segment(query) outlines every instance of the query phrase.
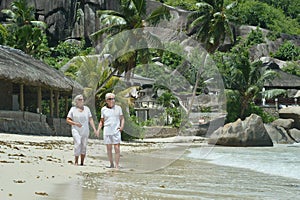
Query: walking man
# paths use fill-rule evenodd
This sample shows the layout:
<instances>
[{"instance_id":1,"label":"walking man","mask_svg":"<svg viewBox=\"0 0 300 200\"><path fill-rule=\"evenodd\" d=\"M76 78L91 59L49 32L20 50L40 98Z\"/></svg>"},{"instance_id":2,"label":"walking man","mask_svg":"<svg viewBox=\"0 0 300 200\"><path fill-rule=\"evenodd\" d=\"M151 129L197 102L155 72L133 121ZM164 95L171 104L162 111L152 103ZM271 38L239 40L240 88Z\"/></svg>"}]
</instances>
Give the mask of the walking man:
<instances>
[{"instance_id":1,"label":"walking man","mask_svg":"<svg viewBox=\"0 0 300 200\"><path fill-rule=\"evenodd\" d=\"M121 107L117 105L115 105L115 94L111 93L107 93L105 96L106 106L102 107L101 112L101 116L100 120L96 134L98 136L101 129L103 126L103 136L104 144L106 145L108 158L110 163L110 168L114 168L119 169L120 151L121 133L123 130L125 121ZM113 161L112 148L113 147L114 147L115 155L115 165Z\"/></svg>"}]
</instances>

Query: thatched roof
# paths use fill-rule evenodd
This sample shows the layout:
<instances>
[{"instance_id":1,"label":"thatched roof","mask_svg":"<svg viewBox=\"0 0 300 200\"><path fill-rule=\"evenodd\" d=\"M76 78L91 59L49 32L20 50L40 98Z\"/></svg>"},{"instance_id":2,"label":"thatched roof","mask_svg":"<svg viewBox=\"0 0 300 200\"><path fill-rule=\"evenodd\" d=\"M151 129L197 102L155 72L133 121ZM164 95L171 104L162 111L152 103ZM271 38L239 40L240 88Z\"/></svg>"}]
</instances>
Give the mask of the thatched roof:
<instances>
[{"instance_id":1,"label":"thatched roof","mask_svg":"<svg viewBox=\"0 0 300 200\"><path fill-rule=\"evenodd\" d=\"M270 82L266 82L264 85L264 87L269 88L288 89L300 89L300 77L285 72L279 69L274 69L279 75L280 76L274 79Z\"/></svg>"},{"instance_id":2,"label":"thatched roof","mask_svg":"<svg viewBox=\"0 0 300 200\"><path fill-rule=\"evenodd\" d=\"M48 65L30 56L19 50L15 49L5 46L0 45L0 80L8 80L17 83L22 83L27 85L48 87L53 89L57 89L61 91L72 91L74 88L79 89L83 88L79 84L65 76L63 73Z\"/></svg>"}]
</instances>

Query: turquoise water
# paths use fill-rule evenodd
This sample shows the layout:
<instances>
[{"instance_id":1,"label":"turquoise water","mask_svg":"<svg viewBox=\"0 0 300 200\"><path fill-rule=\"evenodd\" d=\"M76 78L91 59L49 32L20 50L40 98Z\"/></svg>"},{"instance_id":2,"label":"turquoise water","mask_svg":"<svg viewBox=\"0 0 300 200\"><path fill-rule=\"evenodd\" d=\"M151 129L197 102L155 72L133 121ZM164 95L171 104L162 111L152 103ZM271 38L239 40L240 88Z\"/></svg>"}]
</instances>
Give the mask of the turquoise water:
<instances>
[{"instance_id":1,"label":"turquoise water","mask_svg":"<svg viewBox=\"0 0 300 200\"><path fill-rule=\"evenodd\" d=\"M115 199L119 200L132 199L149 199L174 200L205 199L240 199L300 199L300 172L299 168L300 152L300 145L276 145L273 147L256 147L248 148L226 147L206 147L188 148L185 154L167 166L150 172L135 173L129 166L132 166L132 159L134 158L136 163L136 155L131 154L123 155L122 159L123 167L120 171L108 171L105 173L89 173L85 174L83 180L76 183L58 186L59 193L50 196L54 199L68 199L72 198L81 199ZM155 165L155 161L152 160L149 164ZM146 157L141 157L142 161L146 161Z\"/></svg>"},{"instance_id":2,"label":"turquoise water","mask_svg":"<svg viewBox=\"0 0 300 200\"><path fill-rule=\"evenodd\" d=\"M225 147L215 146L208 152L202 153L204 148L198 148L190 149L190 152L187 156L194 159L200 159L208 162L214 164L233 167L249 169L255 171L265 173L271 175L281 176L290 178L294 178L300 180L300 144L275 144L275 147L250 147L246 148L242 147Z\"/></svg>"}]
</instances>

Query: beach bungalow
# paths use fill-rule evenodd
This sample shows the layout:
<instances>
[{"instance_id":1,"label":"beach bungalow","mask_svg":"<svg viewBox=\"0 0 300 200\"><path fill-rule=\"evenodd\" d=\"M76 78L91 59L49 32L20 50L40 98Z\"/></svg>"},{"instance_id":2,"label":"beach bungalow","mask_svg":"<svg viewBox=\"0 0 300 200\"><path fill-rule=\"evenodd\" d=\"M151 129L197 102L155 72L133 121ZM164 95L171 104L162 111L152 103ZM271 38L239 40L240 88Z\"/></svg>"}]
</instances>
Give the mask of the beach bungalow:
<instances>
[{"instance_id":1,"label":"beach bungalow","mask_svg":"<svg viewBox=\"0 0 300 200\"><path fill-rule=\"evenodd\" d=\"M287 97L280 97L266 100L265 104L269 105L267 104L275 105L275 104L288 106L297 105L299 104L298 100L297 91L300 90L300 77L288 73L283 71L280 69L272 69L277 72L278 76L279 77L277 77L271 81L265 82L264 87L265 90L276 89L283 89L287 91Z\"/></svg>"},{"instance_id":2,"label":"beach bungalow","mask_svg":"<svg viewBox=\"0 0 300 200\"><path fill-rule=\"evenodd\" d=\"M19 50L0 45L0 92L1 96L0 101L0 132L47 135L61 135L70 134L69 127L65 122L65 117L69 108L73 93L79 92L83 89L79 84L65 76L63 73L48 65L30 56Z\"/></svg>"}]
</instances>

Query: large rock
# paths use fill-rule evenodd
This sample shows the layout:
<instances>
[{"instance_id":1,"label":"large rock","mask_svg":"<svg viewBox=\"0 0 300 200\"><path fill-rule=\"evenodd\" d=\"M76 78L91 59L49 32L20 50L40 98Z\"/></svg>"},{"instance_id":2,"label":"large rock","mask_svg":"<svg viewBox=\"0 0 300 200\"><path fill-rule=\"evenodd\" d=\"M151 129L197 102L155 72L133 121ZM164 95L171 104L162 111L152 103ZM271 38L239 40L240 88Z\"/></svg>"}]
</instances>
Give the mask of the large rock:
<instances>
[{"instance_id":1,"label":"large rock","mask_svg":"<svg viewBox=\"0 0 300 200\"><path fill-rule=\"evenodd\" d=\"M293 127L291 128L295 128L300 129L300 106L292 106L294 107L289 107L283 108L279 110L279 117L285 119L292 119L294 120Z\"/></svg>"},{"instance_id":2,"label":"large rock","mask_svg":"<svg viewBox=\"0 0 300 200\"><path fill-rule=\"evenodd\" d=\"M239 146L243 147L252 146L273 146L273 143L267 131L264 126L263 122L260 116L253 114L247 118L243 121L240 119L232 123L227 124L223 127L221 127L212 134L208 141L209 144L213 144L227 146Z\"/></svg>"},{"instance_id":3,"label":"large rock","mask_svg":"<svg viewBox=\"0 0 300 200\"><path fill-rule=\"evenodd\" d=\"M290 129L289 131L291 139L292 137L294 141L299 143L300 141L300 130L298 129L292 128L294 129Z\"/></svg>"},{"instance_id":4,"label":"large rock","mask_svg":"<svg viewBox=\"0 0 300 200\"><path fill-rule=\"evenodd\" d=\"M292 128L293 126L294 120L292 119L284 119L278 118L280 119L275 120L271 123L273 126L278 127L278 126L282 127L287 130Z\"/></svg>"},{"instance_id":5,"label":"large rock","mask_svg":"<svg viewBox=\"0 0 300 200\"><path fill-rule=\"evenodd\" d=\"M99 29L100 24L97 16L96 15L96 11L102 9L115 9L115 10L119 8L119 0L111 0L107 1L99 0L85 0L81 1L75 0L53 0L49 1L41 0L28 0L28 4L36 8L37 12L35 13L39 21L44 21L48 25L47 32L50 38L50 43L54 43L60 40L65 40L71 38L75 38L80 40L84 38L87 41L89 41L89 35ZM0 10L5 9L10 9L10 6L13 0L2 0L0 3Z\"/></svg>"},{"instance_id":6,"label":"large rock","mask_svg":"<svg viewBox=\"0 0 300 200\"><path fill-rule=\"evenodd\" d=\"M265 124L265 127L269 135L272 140L273 143L282 144L291 144L295 143L295 140L292 139L289 133L289 130L284 128L285 127L279 126L275 126L272 124Z\"/></svg>"}]
</instances>

